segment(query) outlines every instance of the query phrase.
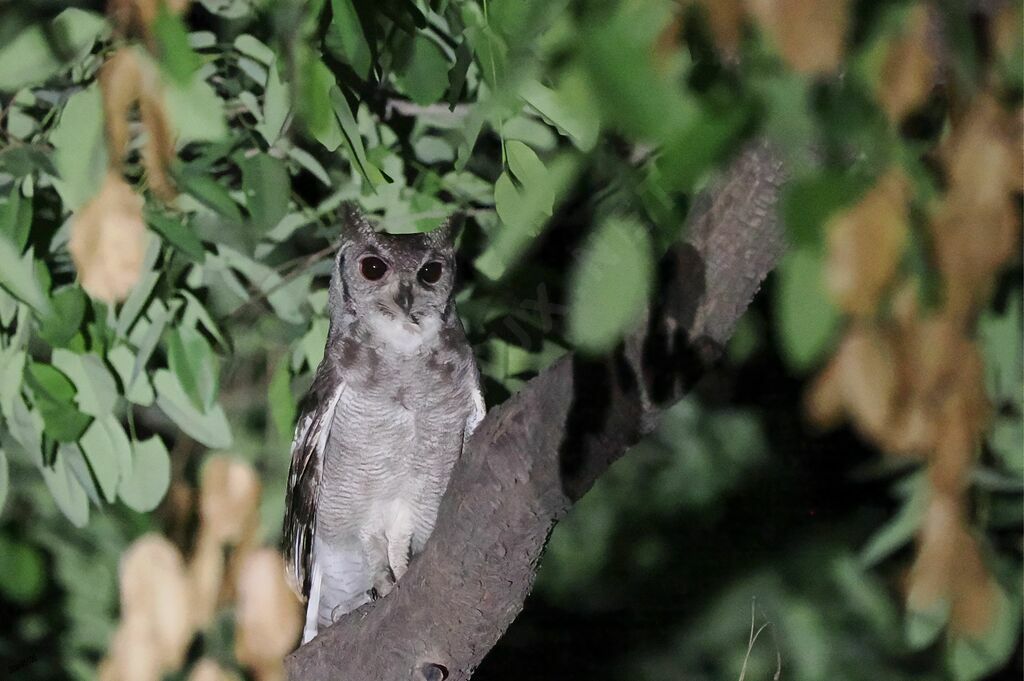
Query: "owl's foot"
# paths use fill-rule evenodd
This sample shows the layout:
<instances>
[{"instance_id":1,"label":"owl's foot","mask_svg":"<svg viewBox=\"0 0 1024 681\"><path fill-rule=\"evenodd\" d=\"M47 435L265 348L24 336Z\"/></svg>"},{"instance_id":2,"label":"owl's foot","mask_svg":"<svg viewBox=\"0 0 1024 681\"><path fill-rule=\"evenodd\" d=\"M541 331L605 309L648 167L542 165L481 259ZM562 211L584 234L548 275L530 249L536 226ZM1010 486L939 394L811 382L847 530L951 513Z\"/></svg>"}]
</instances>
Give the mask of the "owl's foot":
<instances>
[{"instance_id":1,"label":"owl's foot","mask_svg":"<svg viewBox=\"0 0 1024 681\"><path fill-rule=\"evenodd\" d=\"M373 587L366 593L373 602L386 596L393 590L396 580L393 572L390 567L386 567L379 571L374 580Z\"/></svg>"}]
</instances>

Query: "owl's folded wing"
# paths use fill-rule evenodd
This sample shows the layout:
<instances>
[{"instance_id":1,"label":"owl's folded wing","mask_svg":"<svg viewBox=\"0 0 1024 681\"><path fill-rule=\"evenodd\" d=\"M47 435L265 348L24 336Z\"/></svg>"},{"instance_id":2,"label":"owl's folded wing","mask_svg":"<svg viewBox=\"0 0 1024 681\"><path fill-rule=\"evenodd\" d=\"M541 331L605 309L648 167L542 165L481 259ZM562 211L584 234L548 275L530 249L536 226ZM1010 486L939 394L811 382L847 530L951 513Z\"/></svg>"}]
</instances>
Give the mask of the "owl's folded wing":
<instances>
[{"instance_id":1,"label":"owl's folded wing","mask_svg":"<svg viewBox=\"0 0 1024 681\"><path fill-rule=\"evenodd\" d=\"M482 420L486 414L486 406L480 389L478 380L477 385L472 392L472 408L466 422L463 437L463 450L470 437Z\"/></svg>"},{"instance_id":2,"label":"owl's folded wing","mask_svg":"<svg viewBox=\"0 0 1024 681\"><path fill-rule=\"evenodd\" d=\"M301 406L291 450L292 457L288 479L282 544L293 588L305 598L310 595L313 542L316 524L316 512L323 466L323 457L337 405L345 386L340 374L325 361L318 369L313 382Z\"/></svg>"}]
</instances>

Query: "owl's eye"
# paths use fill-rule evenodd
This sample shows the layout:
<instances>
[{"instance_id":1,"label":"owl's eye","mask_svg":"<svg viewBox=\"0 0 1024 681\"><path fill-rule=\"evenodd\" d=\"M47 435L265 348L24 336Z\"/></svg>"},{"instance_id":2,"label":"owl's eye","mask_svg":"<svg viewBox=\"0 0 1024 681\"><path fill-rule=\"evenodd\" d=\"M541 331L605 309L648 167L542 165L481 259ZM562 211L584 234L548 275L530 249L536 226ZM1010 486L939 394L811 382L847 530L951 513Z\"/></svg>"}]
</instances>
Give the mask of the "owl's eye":
<instances>
[{"instance_id":1,"label":"owl's eye","mask_svg":"<svg viewBox=\"0 0 1024 681\"><path fill-rule=\"evenodd\" d=\"M437 283L441 277L443 270L443 266L441 262L435 261L424 264L420 269L418 275L421 282L431 285Z\"/></svg>"},{"instance_id":2,"label":"owl's eye","mask_svg":"<svg viewBox=\"0 0 1024 681\"><path fill-rule=\"evenodd\" d=\"M387 265L381 258L374 256L367 256L360 261L360 271L364 278L371 281L375 281L381 279L386 273L388 269Z\"/></svg>"}]
</instances>

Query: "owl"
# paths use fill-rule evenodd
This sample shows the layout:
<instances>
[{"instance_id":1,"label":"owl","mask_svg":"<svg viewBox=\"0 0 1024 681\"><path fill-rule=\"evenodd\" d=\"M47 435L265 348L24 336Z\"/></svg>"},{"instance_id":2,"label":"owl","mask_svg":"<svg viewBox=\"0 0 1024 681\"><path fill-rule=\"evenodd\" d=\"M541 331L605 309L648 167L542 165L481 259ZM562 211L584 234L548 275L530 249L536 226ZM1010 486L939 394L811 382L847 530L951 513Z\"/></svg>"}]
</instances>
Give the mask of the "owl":
<instances>
[{"instance_id":1,"label":"owl","mask_svg":"<svg viewBox=\"0 0 1024 681\"><path fill-rule=\"evenodd\" d=\"M392 235L376 232L357 209L347 205L343 222L343 242L335 256L328 300L330 323L324 356L302 405L292 445L283 534L284 548L293 585L307 599L303 644L341 615L388 594L430 536L453 468L467 439L485 414L476 363L454 304L453 289L455 278L454 225L451 219L427 234Z\"/></svg>"}]
</instances>

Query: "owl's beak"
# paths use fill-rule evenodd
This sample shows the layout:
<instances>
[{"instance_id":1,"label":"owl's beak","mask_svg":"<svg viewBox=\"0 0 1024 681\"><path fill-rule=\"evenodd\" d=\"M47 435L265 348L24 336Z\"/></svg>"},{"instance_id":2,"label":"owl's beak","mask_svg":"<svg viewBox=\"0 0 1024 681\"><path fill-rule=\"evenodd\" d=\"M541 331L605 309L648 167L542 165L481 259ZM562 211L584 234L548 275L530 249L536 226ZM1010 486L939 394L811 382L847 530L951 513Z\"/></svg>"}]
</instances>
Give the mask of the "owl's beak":
<instances>
[{"instance_id":1,"label":"owl's beak","mask_svg":"<svg viewBox=\"0 0 1024 681\"><path fill-rule=\"evenodd\" d=\"M395 302L403 311L407 315L409 314L412 306L414 297L413 295L412 286L407 282L403 282L399 284L398 290L394 298Z\"/></svg>"}]
</instances>

